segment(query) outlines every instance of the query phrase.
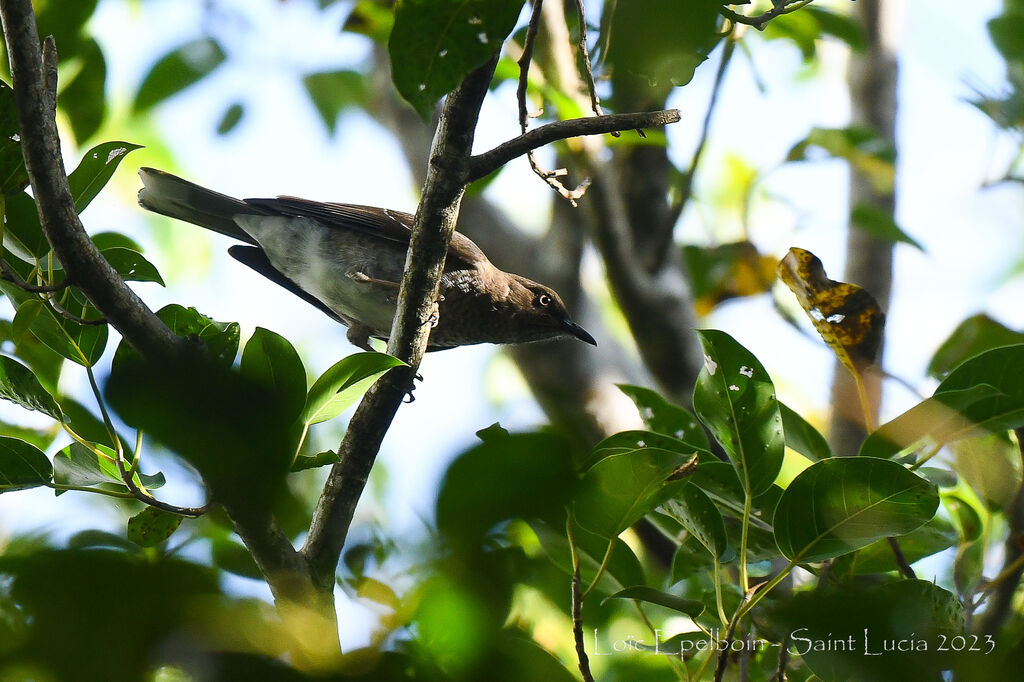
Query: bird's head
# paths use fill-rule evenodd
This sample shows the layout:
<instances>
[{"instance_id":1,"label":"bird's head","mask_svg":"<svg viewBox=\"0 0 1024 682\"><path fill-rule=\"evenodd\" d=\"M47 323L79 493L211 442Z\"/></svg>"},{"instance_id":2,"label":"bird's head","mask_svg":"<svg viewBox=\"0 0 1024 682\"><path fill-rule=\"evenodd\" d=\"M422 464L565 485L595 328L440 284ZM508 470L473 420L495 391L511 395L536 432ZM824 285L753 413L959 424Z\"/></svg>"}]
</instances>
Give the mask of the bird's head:
<instances>
[{"instance_id":1,"label":"bird's head","mask_svg":"<svg viewBox=\"0 0 1024 682\"><path fill-rule=\"evenodd\" d=\"M515 327L514 332L519 342L536 341L568 336L574 337L592 345L597 345L595 339L584 329L572 320L565 305L559 296L553 289L518 275L510 275L509 292L506 302L511 307L511 318Z\"/></svg>"}]
</instances>

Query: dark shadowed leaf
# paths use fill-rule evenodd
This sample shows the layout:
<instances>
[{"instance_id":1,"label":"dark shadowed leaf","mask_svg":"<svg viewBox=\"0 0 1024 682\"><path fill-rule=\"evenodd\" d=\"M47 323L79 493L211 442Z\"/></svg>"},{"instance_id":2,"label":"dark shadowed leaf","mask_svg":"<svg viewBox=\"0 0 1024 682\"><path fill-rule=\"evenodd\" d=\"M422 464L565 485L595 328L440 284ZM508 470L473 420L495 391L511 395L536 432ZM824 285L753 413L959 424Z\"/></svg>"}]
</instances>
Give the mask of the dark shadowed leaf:
<instances>
[{"instance_id":1,"label":"dark shadowed leaf","mask_svg":"<svg viewBox=\"0 0 1024 682\"><path fill-rule=\"evenodd\" d=\"M604 572L598 582L595 590L604 595L620 591L631 585L643 584L645 580L644 570L636 556L625 542L616 541ZM546 555L565 575L572 576L571 552L566 535L564 516L554 523L529 518L529 524L537 536ZM577 525L574 528L574 536L580 559L581 581L588 586L592 583L607 551L609 540L589 532Z\"/></svg>"},{"instance_id":2,"label":"dark shadowed leaf","mask_svg":"<svg viewBox=\"0 0 1024 682\"><path fill-rule=\"evenodd\" d=\"M940 672L951 665L951 638L963 633L964 623L963 609L954 595L926 580L900 580L895 582L869 585L847 584L800 592L794 598L781 601L767 611L766 618L778 632L793 633L792 648L820 679L862 682L876 682L884 680L944 680ZM814 650L813 642L843 643L849 646ZM940 651L945 640L945 651Z\"/></svg>"},{"instance_id":3,"label":"dark shadowed leaf","mask_svg":"<svg viewBox=\"0 0 1024 682\"><path fill-rule=\"evenodd\" d=\"M67 113L75 139L80 145L92 137L100 128L106 115L107 101L105 96L106 74L106 63L101 49L95 40L89 39L83 42L77 58L81 60L80 69L68 85L61 90L58 97L58 105Z\"/></svg>"},{"instance_id":4,"label":"dark shadowed leaf","mask_svg":"<svg viewBox=\"0 0 1024 682\"><path fill-rule=\"evenodd\" d=\"M908 563L913 563L923 558L936 554L956 545L958 537L957 531L950 522L940 517L936 516L923 526L899 538L899 545ZM839 576L848 573L859 575L899 571L892 549L886 538L875 542L858 551L839 558L834 562L834 569Z\"/></svg>"},{"instance_id":5,"label":"dark shadowed leaf","mask_svg":"<svg viewBox=\"0 0 1024 682\"><path fill-rule=\"evenodd\" d=\"M490 439L471 448L456 459L445 474L438 496L436 509L438 529L451 538L477 542L495 524L514 518L545 517L557 512L569 498L576 479L573 469L572 451L569 443L555 434L525 433Z\"/></svg>"},{"instance_id":6,"label":"dark shadowed leaf","mask_svg":"<svg viewBox=\"0 0 1024 682\"><path fill-rule=\"evenodd\" d=\"M31 370L11 358L4 356L0 356L0 398L16 403L27 409L41 412L59 421L63 421L63 415L56 401L42 386Z\"/></svg>"},{"instance_id":7,"label":"dark shadowed leaf","mask_svg":"<svg viewBox=\"0 0 1024 682\"><path fill-rule=\"evenodd\" d=\"M290 470L294 472L326 466L330 466L340 462L340 457L335 451L327 450L311 456L301 455L297 456L291 466Z\"/></svg>"},{"instance_id":8,"label":"dark shadowed leaf","mask_svg":"<svg viewBox=\"0 0 1024 682\"><path fill-rule=\"evenodd\" d=\"M297 419L306 401L306 375L302 362L294 348L287 339L271 331L258 327L248 341L242 353L240 369L243 374L263 384L278 395L282 402L286 413Z\"/></svg>"},{"instance_id":9,"label":"dark shadowed leaf","mask_svg":"<svg viewBox=\"0 0 1024 682\"><path fill-rule=\"evenodd\" d=\"M238 323L232 322L228 323L218 322L201 314L194 308L188 308L175 304L171 304L157 311L157 315L176 334L183 337L195 337L201 340L207 347L211 357L226 365L232 364L237 353L240 337L240 329Z\"/></svg>"},{"instance_id":10,"label":"dark shadowed leaf","mask_svg":"<svg viewBox=\"0 0 1024 682\"><path fill-rule=\"evenodd\" d=\"M37 487L49 483L53 477L53 469L46 455L39 449L22 440L5 436L0 436L0 493Z\"/></svg>"},{"instance_id":11,"label":"dark shadowed leaf","mask_svg":"<svg viewBox=\"0 0 1024 682\"><path fill-rule=\"evenodd\" d=\"M22 246L27 253L38 258L43 258L50 251L50 245L41 229L37 208L33 198L23 191L5 196L4 235L4 241L13 238ZM5 254L5 259L10 263L10 254Z\"/></svg>"},{"instance_id":12,"label":"dark shadowed leaf","mask_svg":"<svg viewBox=\"0 0 1024 682\"><path fill-rule=\"evenodd\" d=\"M134 111L140 113L159 103L203 78L224 62L226 56L219 43L210 38L201 38L182 45L160 58L145 77L137 92L133 107Z\"/></svg>"},{"instance_id":13,"label":"dark shadowed leaf","mask_svg":"<svg viewBox=\"0 0 1024 682\"><path fill-rule=\"evenodd\" d=\"M617 72L622 71L655 83L682 86L691 80L695 70L708 56L721 37L718 27L721 4L707 0L696 0L688 2L665 2L661 0L631 0L617 3L610 21L603 25L600 43L609 45L605 61Z\"/></svg>"},{"instance_id":14,"label":"dark shadowed leaf","mask_svg":"<svg viewBox=\"0 0 1024 682\"><path fill-rule=\"evenodd\" d=\"M398 91L416 110L425 121L429 118L437 101L444 95L457 87L465 76L500 50L505 39L515 26L524 0L462 0L458 2L435 2L431 0L406 0L396 7L394 26L388 43L392 67L392 79Z\"/></svg>"},{"instance_id":15,"label":"dark shadowed leaf","mask_svg":"<svg viewBox=\"0 0 1024 682\"><path fill-rule=\"evenodd\" d=\"M144 509L130 518L127 524L127 538L141 547L154 547L166 541L180 525L183 517L152 507L145 507Z\"/></svg>"},{"instance_id":16,"label":"dark shadowed leaf","mask_svg":"<svg viewBox=\"0 0 1024 682\"><path fill-rule=\"evenodd\" d=\"M607 456L649 447L672 451L686 456L687 459L696 453L702 461L706 459L714 459L712 455L700 445L680 440L671 436L649 431L632 430L619 432L604 439L595 446L584 462L584 468L588 468ZM699 429L686 435L699 443L704 443L706 448L707 438L703 431Z\"/></svg>"},{"instance_id":17,"label":"dark shadowed leaf","mask_svg":"<svg viewBox=\"0 0 1024 682\"><path fill-rule=\"evenodd\" d=\"M645 586L633 586L606 597L604 601L606 602L610 599L632 599L660 605L691 617L696 617L704 611L704 606L703 602L685 598Z\"/></svg>"},{"instance_id":18,"label":"dark shadowed leaf","mask_svg":"<svg viewBox=\"0 0 1024 682\"><path fill-rule=\"evenodd\" d=\"M815 159L811 150L820 150L825 157L841 158L849 162L853 169L866 178L878 193L892 193L895 181L895 165L896 153L894 148L882 138L869 128L852 127L850 128L814 128L805 139L794 146L787 155L787 161L801 161Z\"/></svg>"},{"instance_id":19,"label":"dark shadowed leaf","mask_svg":"<svg viewBox=\"0 0 1024 682\"><path fill-rule=\"evenodd\" d=\"M774 515L776 542L785 556L797 562L813 562L833 558L861 548L886 537L904 535L923 525L933 516L940 500L934 485L895 462L867 457L846 457L822 460L806 469L792 481L783 494Z\"/></svg>"},{"instance_id":20,"label":"dark shadowed leaf","mask_svg":"<svg viewBox=\"0 0 1024 682\"><path fill-rule=\"evenodd\" d=\"M403 361L382 353L365 352L354 354L342 359L326 371L317 379L309 390L300 418L305 424L314 424L331 419L343 412L360 399L379 377L392 368L404 365Z\"/></svg>"},{"instance_id":21,"label":"dark shadowed leaf","mask_svg":"<svg viewBox=\"0 0 1024 682\"><path fill-rule=\"evenodd\" d=\"M128 153L142 147L128 142L115 141L100 144L87 151L78 166L68 177L77 213L82 213L107 183L118 166Z\"/></svg>"},{"instance_id":22,"label":"dark shadowed leaf","mask_svg":"<svg viewBox=\"0 0 1024 682\"><path fill-rule=\"evenodd\" d=\"M715 330L698 331L705 356L704 366L699 374L694 392L694 408L698 416L722 445L736 468L745 489L756 495L769 489L780 471L784 455L784 439L781 416L772 382L767 372L755 357L726 333Z\"/></svg>"}]
</instances>

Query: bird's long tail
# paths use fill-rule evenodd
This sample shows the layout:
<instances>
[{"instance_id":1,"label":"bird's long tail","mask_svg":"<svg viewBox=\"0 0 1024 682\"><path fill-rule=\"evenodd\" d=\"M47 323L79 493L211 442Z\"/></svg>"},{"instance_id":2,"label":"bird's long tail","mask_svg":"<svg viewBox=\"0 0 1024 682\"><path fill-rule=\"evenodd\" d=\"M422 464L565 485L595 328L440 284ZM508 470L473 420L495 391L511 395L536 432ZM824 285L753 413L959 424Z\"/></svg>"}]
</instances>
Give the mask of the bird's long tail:
<instances>
[{"instance_id":1,"label":"bird's long tail","mask_svg":"<svg viewBox=\"0 0 1024 682\"><path fill-rule=\"evenodd\" d=\"M224 235L255 245L256 241L239 227L233 217L240 214L265 214L263 210L237 199L207 189L168 173L144 166L138 171L144 185L138 195L138 202L145 209L206 228Z\"/></svg>"}]
</instances>

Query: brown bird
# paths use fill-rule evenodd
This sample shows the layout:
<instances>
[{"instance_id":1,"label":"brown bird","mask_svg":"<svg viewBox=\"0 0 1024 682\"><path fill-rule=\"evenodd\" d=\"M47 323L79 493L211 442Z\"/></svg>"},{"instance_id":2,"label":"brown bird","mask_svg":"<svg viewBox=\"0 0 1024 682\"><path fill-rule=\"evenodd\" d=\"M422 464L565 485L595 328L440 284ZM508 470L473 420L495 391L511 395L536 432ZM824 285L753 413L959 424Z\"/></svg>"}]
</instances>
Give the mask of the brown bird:
<instances>
[{"instance_id":1,"label":"brown bird","mask_svg":"<svg viewBox=\"0 0 1024 682\"><path fill-rule=\"evenodd\" d=\"M227 235L248 244L231 246L229 253L236 259L348 326L347 337L352 344L370 351L369 337L387 340L392 325L414 217L407 213L360 205L318 202L291 197L237 200L158 170L143 167L139 172L144 186L137 196L141 207ZM429 338L428 351L481 343L515 344L571 336L596 346L595 339L572 319L555 290L521 276L499 270L469 238L455 231L450 244L441 283L437 320Z\"/></svg>"}]
</instances>

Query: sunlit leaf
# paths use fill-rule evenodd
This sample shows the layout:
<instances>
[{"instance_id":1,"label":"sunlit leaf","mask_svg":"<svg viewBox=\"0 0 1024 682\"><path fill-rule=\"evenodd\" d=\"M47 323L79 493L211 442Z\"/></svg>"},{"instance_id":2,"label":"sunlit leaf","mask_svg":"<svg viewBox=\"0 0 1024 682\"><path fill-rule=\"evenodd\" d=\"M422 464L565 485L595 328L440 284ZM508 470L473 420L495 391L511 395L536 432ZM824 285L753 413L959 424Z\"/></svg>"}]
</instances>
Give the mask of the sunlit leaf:
<instances>
[{"instance_id":1,"label":"sunlit leaf","mask_svg":"<svg viewBox=\"0 0 1024 682\"><path fill-rule=\"evenodd\" d=\"M364 352L351 355L341 360L326 371L317 379L309 390L305 405L300 417L304 423L313 424L329 420L340 414L360 399L379 377L391 368L404 365L402 361L386 354L370 352Z\"/></svg>"},{"instance_id":2,"label":"sunlit leaf","mask_svg":"<svg viewBox=\"0 0 1024 682\"><path fill-rule=\"evenodd\" d=\"M573 516L582 527L605 538L616 537L645 514L676 495L687 482L673 478L673 473L688 462L684 454L654 448L643 448L604 457L586 472L573 499Z\"/></svg>"},{"instance_id":3,"label":"sunlit leaf","mask_svg":"<svg viewBox=\"0 0 1024 682\"><path fill-rule=\"evenodd\" d=\"M315 106L330 134L334 135L339 114L347 108L364 105L369 97L368 76L352 70L335 71L315 73L304 76L302 81L307 93Z\"/></svg>"},{"instance_id":4,"label":"sunlit leaf","mask_svg":"<svg viewBox=\"0 0 1024 682\"><path fill-rule=\"evenodd\" d=\"M780 471L784 456L784 438L780 413L773 383L767 372L755 357L726 333L716 330L703 330L698 333L704 352L704 365L698 377L693 399L694 408L698 416L722 445L736 469L745 489L756 495L769 489Z\"/></svg>"},{"instance_id":5,"label":"sunlit leaf","mask_svg":"<svg viewBox=\"0 0 1024 682\"><path fill-rule=\"evenodd\" d=\"M290 469L293 472L333 465L341 461L338 453L332 450L327 450L311 456L303 455L297 456Z\"/></svg>"},{"instance_id":6,"label":"sunlit leaf","mask_svg":"<svg viewBox=\"0 0 1024 682\"><path fill-rule=\"evenodd\" d=\"M886 537L904 535L923 525L933 516L939 501L935 486L893 461L864 457L842 457L819 461L797 476L783 494L774 515L775 534L779 548L786 557L798 562L813 562L833 558L861 548Z\"/></svg>"},{"instance_id":7,"label":"sunlit leaf","mask_svg":"<svg viewBox=\"0 0 1024 682\"><path fill-rule=\"evenodd\" d=\"M779 276L796 296L801 306L810 317L816 329L844 366L857 376L874 361L882 340L885 316L871 294L857 285L835 281L828 278L820 260L808 251L793 246L779 264Z\"/></svg>"},{"instance_id":8,"label":"sunlit leaf","mask_svg":"<svg viewBox=\"0 0 1024 682\"><path fill-rule=\"evenodd\" d=\"M874 205L865 203L860 203L853 207L850 216L850 225L886 242L894 244L900 242L908 244L922 251L925 251L921 244L905 233L898 225L890 213Z\"/></svg>"},{"instance_id":9,"label":"sunlit leaf","mask_svg":"<svg viewBox=\"0 0 1024 682\"><path fill-rule=\"evenodd\" d=\"M125 281L154 282L163 286L164 282L158 270L154 265L138 252L127 248L113 247L101 251L101 253L114 269Z\"/></svg>"},{"instance_id":10,"label":"sunlit leaf","mask_svg":"<svg viewBox=\"0 0 1024 682\"><path fill-rule=\"evenodd\" d=\"M115 141L100 144L87 151L78 166L67 178L74 199L76 211L81 214L107 183L125 156L132 151L140 149L141 145L125 142Z\"/></svg>"},{"instance_id":11,"label":"sunlit leaf","mask_svg":"<svg viewBox=\"0 0 1024 682\"><path fill-rule=\"evenodd\" d=\"M895 182L895 151L890 144L868 128L852 127L850 128L813 128L806 138L791 149L787 157L787 161L802 161L814 158L808 151L819 148L828 156L845 159L853 169L867 179L876 192L883 194L892 193Z\"/></svg>"}]
</instances>

